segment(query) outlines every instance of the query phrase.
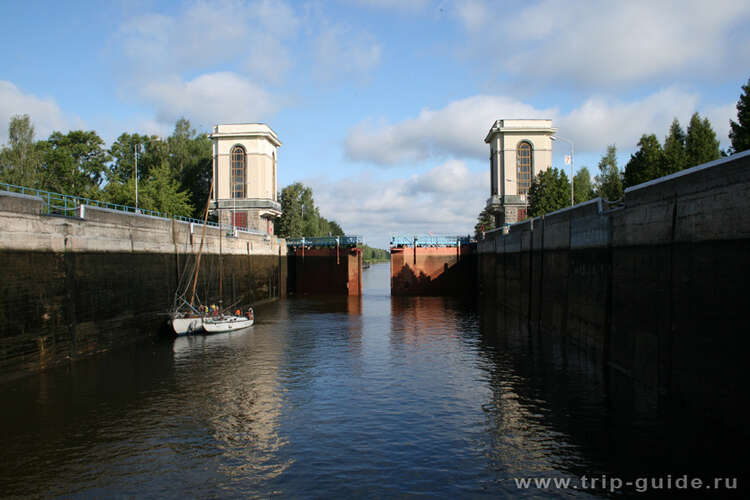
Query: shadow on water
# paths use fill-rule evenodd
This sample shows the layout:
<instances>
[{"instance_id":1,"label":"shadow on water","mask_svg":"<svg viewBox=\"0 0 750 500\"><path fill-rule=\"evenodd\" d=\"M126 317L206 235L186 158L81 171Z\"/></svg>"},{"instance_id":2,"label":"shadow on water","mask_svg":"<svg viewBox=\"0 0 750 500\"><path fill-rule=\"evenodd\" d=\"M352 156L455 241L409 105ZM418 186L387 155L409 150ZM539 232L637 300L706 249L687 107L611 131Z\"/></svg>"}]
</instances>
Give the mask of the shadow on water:
<instances>
[{"instance_id":1,"label":"shadow on water","mask_svg":"<svg viewBox=\"0 0 750 500\"><path fill-rule=\"evenodd\" d=\"M530 332L518 318L490 304L477 305L446 297L390 297L387 263L365 270L363 297L296 297L257 308L258 323L248 331L139 344L1 386L3 447L0 451L0 489L4 496L135 497L406 497L419 495L444 498L549 497L609 494L601 490L518 489L513 478L550 477L577 480L580 475L631 478L652 474L744 475L740 460L722 450L737 450L714 424L666 407L655 398L573 352L555 339Z\"/></svg>"}]
</instances>

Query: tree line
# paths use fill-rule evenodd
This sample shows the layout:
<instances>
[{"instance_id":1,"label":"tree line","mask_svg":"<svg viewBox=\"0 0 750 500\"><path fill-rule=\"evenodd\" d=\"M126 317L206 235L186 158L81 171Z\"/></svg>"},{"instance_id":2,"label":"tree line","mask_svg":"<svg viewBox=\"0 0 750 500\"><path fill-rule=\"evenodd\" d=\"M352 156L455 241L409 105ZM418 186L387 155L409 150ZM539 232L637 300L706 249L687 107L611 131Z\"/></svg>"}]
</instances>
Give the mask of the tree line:
<instances>
[{"instance_id":1,"label":"tree line","mask_svg":"<svg viewBox=\"0 0 750 500\"><path fill-rule=\"evenodd\" d=\"M742 86L742 91L737 104L738 121L730 120L729 138L731 143L730 151L721 151L717 137L709 120L696 112L691 117L686 130L674 119L663 142L659 142L655 134L643 134L637 145L638 149L631 156L624 169L620 169L617 163L615 144L608 146L598 165L598 173L593 180L587 167L581 168L573 178L574 200L576 204L598 197L611 201L622 200L625 188L633 186L732 154L750 149L750 78L747 84ZM529 202L527 216L536 217L569 206L571 187L569 179L562 169L550 168L537 174L532 181L528 194ZM495 228L494 217L485 209L479 214L475 230L475 235Z\"/></svg>"},{"instance_id":2,"label":"tree line","mask_svg":"<svg viewBox=\"0 0 750 500\"><path fill-rule=\"evenodd\" d=\"M301 183L297 182L283 188L279 196L282 210L282 214L276 226L277 236L294 238L307 237L338 236L345 235L343 229L334 221L321 216L319 209L314 202L312 189Z\"/></svg>"},{"instance_id":3,"label":"tree line","mask_svg":"<svg viewBox=\"0 0 750 500\"><path fill-rule=\"evenodd\" d=\"M363 245L362 250L362 257L363 261L367 263L386 262L390 260L390 255L389 251L383 249L375 248L371 247L367 245Z\"/></svg>"},{"instance_id":4,"label":"tree line","mask_svg":"<svg viewBox=\"0 0 750 500\"><path fill-rule=\"evenodd\" d=\"M206 133L198 133L184 117L178 120L171 135L164 139L153 135L123 132L108 149L103 139L94 131L73 130L65 134L56 130L45 140L36 140L34 127L29 115L16 115L9 120L8 143L0 148L0 182L130 206L136 206L135 193L136 174L138 179L138 208L202 219L209 194L212 171L212 140ZM283 213L277 223L277 235L281 237L296 237L343 236L344 232L339 224L322 216L314 201L312 190L298 182L285 187L279 194Z\"/></svg>"},{"instance_id":5,"label":"tree line","mask_svg":"<svg viewBox=\"0 0 750 500\"><path fill-rule=\"evenodd\" d=\"M198 134L184 117L177 121L172 135L163 140L153 135L122 133L108 149L103 140L95 131L74 130L65 134L56 130L45 140L36 140L34 127L28 115L17 115L10 119L7 144L0 149L0 182L131 206L135 206L136 160L138 183L138 207L178 215L200 217L205 207L211 180L212 140L204 134Z\"/></svg>"},{"instance_id":6,"label":"tree line","mask_svg":"<svg viewBox=\"0 0 750 500\"><path fill-rule=\"evenodd\" d=\"M291 238L337 236L344 236L345 232L338 223L321 216L319 208L315 205L312 189L298 182L284 187L279 195L282 211L282 215L277 223L277 236ZM387 250L371 247L367 245L362 245L362 253L363 261L367 263L389 261L390 255Z\"/></svg>"}]
</instances>

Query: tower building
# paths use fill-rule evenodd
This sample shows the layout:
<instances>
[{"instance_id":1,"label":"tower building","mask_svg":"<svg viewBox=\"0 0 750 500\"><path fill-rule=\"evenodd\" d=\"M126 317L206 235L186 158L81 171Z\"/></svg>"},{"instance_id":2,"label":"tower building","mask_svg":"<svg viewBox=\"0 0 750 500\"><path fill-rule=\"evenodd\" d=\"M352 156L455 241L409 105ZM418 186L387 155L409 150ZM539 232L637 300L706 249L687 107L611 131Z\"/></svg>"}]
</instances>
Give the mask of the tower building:
<instances>
[{"instance_id":1,"label":"tower building","mask_svg":"<svg viewBox=\"0 0 750 500\"><path fill-rule=\"evenodd\" d=\"M277 149L282 145L275 132L265 124L250 123L252 124L230 124L216 125L210 137L213 139L213 169L214 191L211 198L211 208L217 210L221 223L244 229L259 231L268 234L274 234L274 219L281 215L281 206L277 198Z\"/></svg>"},{"instance_id":2,"label":"tower building","mask_svg":"<svg viewBox=\"0 0 750 500\"><path fill-rule=\"evenodd\" d=\"M487 210L495 215L497 227L503 227L527 218L528 193L532 180L536 174L549 168L551 164L551 138L558 129L552 127L552 121L547 119L504 119L495 121L484 140L490 145L491 195L487 202Z\"/></svg>"}]
</instances>

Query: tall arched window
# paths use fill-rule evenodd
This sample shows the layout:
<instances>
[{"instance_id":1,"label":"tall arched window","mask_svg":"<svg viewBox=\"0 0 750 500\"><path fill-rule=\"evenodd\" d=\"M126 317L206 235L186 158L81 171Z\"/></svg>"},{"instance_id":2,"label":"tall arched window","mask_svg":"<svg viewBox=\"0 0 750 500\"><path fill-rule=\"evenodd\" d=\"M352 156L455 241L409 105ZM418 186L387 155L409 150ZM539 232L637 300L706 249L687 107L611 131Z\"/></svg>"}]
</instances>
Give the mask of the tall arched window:
<instances>
[{"instance_id":1,"label":"tall arched window","mask_svg":"<svg viewBox=\"0 0 750 500\"><path fill-rule=\"evenodd\" d=\"M530 143L526 141L523 141L518 144L517 149L517 194L527 194L531 184L533 171L532 166L532 147Z\"/></svg>"},{"instance_id":2,"label":"tall arched window","mask_svg":"<svg viewBox=\"0 0 750 500\"><path fill-rule=\"evenodd\" d=\"M231 192L232 198L246 198L246 153L244 147L237 145L231 149Z\"/></svg>"}]
</instances>

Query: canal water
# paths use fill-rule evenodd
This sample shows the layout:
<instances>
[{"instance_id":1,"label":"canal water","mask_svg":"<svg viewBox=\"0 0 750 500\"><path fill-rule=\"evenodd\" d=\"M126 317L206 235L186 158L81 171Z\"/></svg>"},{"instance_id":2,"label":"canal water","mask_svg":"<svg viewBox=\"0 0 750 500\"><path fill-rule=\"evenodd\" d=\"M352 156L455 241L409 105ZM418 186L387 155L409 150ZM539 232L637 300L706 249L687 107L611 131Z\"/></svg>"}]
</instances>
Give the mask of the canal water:
<instances>
[{"instance_id":1,"label":"canal water","mask_svg":"<svg viewBox=\"0 0 750 500\"><path fill-rule=\"evenodd\" d=\"M285 498L383 498L419 496L453 498L607 496L613 487L607 480L635 481L641 476L734 475L730 462L718 460L716 423L664 411L652 396L602 373L591 361L567 352L562 346L538 341L519 324L517 328L492 305L478 306L440 297L390 298L388 263L365 269L362 298L295 297L260 308L256 325L247 332L169 339L130 347L0 386L2 443L0 451L0 496L87 498L242 498L279 496ZM523 488L516 481L528 478L571 479L569 488ZM587 488L580 477L599 478L599 487ZM618 491L635 493L635 483Z\"/></svg>"}]
</instances>

